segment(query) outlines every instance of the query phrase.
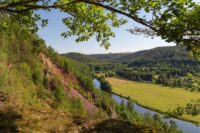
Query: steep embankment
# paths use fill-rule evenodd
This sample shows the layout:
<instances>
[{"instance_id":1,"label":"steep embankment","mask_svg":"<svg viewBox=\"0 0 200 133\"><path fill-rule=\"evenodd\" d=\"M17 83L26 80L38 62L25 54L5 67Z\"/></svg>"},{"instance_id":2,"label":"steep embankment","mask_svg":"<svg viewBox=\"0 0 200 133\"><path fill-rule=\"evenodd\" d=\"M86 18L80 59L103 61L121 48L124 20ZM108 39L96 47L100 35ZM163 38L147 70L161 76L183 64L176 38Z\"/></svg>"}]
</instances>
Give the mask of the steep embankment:
<instances>
[{"instance_id":1,"label":"steep embankment","mask_svg":"<svg viewBox=\"0 0 200 133\"><path fill-rule=\"evenodd\" d=\"M75 98L79 98L83 105L86 111L90 116L86 115L87 116L82 116L81 112L79 112L75 115L69 112L64 111L55 109L51 107L52 99L53 101L52 95L54 94L49 94L47 100L40 99L36 96L34 92L30 91L33 85L35 91L40 87L35 85L26 79L23 75L19 73L15 74L17 72L16 69L17 64L5 63L4 65L1 61L1 65L0 69L1 73L0 78L1 76L0 95L0 132L36 132L40 133L41 132L45 133L54 132L70 132L68 133L80 132L90 128L97 123L108 117L99 116L98 121L93 119L95 118L90 115L95 115L99 111L97 107L90 101L80 94L75 88L71 88L69 84L72 83L79 84L78 80L73 73L67 72L57 64L53 63L53 61L44 54L40 54L39 56L41 59L43 65L41 68L46 72L49 77L53 78L57 75L65 85L65 90L66 94L70 96ZM21 83L21 78L24 83L28 82L27 88L22 88L26 86ZM7 84L4 86L5 90L1 90L2 84ZM24 103L27 98L29 99L28 104ZM39 95L45 95L40 90ZM31 99L29 97L29 95L35 97ZM19 96L18 92L23 94L20 95ZM6 78L1 77L6 75ZM31 101L37 103L30 103ZM6 90L7 88L11 90ZM72 100L71 98L67 100ZM18 77L18 79L15 78Z\"/></svg>"},{"instance_id":2,"label":"steep embankment","mask_svg":"<svg viewBox=\"0 0 200 133\"><path fill-rule=\"evenodd\" d=\"M99 111L99 110L92 101L92 97L89 101L89 98L79 92L81 89L84 93L85 90L90 91L90 89L84 88L80 85L91 83L89 74L87 75L85 71L84 72L79 69L80 64L73 64L73 61L65 59L60 59L58 54L52 49L46 47L44 42L35 34L34 34L14 20L11 20L8 15L0 15L0 23L6 23L8 24L6 29L0 29L0 107L0 132L6 133L9 132L34 132L38 133L61 132L74 132L80 128L83 125L88 127L93 124L93 116L98 117L99 120L107 118L104 112L101 110L102 115L95 116ZM81 81L76 74L83 77ZM75 74L71 68L73 68L76 72ZM46 53L44 54L38 54L40 53Z\"/></svg>"},{"instance_id":3,"label":"steep embankment","mask_svg":"<svg viewBox=\"0 0 200 133\"><path fill-rule=\"evenodd\" d=\"M69 72L67 72L57 64L56 64L49 58L44 54L42 53L40 53L40 56L42 61L45 68L47 68L47 72L49 75L53 75L51 74L58 76L62 81L65 86L65 90L68 95L72 97L78 98L83 102L85 110L89 113L87 114L94 114L98 112L98 108L94 105L94 103L90 101L80 94L76 89L77 88L70 87L70 83L76 84L80 84L78 79L77 79L73 73Z\"/></svg>"}]
</instances>

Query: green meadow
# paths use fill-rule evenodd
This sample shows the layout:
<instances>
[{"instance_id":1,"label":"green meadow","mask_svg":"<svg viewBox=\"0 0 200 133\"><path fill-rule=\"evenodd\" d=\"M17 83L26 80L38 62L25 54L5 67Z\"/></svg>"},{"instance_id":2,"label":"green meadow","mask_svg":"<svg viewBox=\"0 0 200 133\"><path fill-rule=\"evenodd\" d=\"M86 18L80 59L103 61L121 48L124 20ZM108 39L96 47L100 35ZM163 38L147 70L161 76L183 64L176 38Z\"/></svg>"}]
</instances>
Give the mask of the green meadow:
<instances>
[{"instance_id":1,"label":"green meadow","mask_svg":"<svg viewBox=\"0 0 200 133\"><path fill-rule=\"evenodd\" d=\"M106 79L112 86L113 92L117 94L121 95L125 97L130 97L130 98L135 100L140 104L146 107L153 109L158 110L162 112L166 112L177 108L177 106L184 106L188 103L192 101L200 99L200 93L198 92L190 92L181 88L173 88L147 83L142 83L125 80L114 78L106 78ZM182 118L187 119L193 121L200 122L200 115L195 116L187 115L183 115Z\"/></svg>"}]
</instances>

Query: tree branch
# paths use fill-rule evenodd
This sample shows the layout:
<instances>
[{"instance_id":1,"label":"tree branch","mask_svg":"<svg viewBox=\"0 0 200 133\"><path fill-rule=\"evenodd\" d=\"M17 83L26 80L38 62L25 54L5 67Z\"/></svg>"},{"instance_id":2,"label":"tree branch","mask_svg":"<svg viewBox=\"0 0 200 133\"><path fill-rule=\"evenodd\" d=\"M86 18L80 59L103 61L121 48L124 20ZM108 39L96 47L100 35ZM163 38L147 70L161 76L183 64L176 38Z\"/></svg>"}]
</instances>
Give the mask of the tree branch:
<instances>
[{"instance_id":1,"label":"tree branch","mask_svg":"<svg viewBox=\"0 0 200 133\"><path fill-rule=\"evenodd\" d=\"M7 12L18 13L18 14L26 12L32 10L45 9L43 10L50 9L54 9L61 8L65 6L79 2L80 2L80 0L77 0L70 2L66 4L60 4L62 5L56 4L44 6L42 5L36 5L24 4L27 2L23 2L23 3L22 7L26 8L24 9L19 10L13 9L8 8L11 6L12 7L18 6L20 5L21 6L19 2L15 4L13 4L9 6L4 7L0 7L0 11L3 10ZM33 0L29 1L29 3L31 2L40 1L38 0Z\"/></svg>"},{"instance_id":2,"label":"tree branch","mask_svg":"<svg viewBox=\"0 0 200 133\"><path fill-rule=\"evenodd\" d=\"M0 11L3 10L7 12L17 13L21 14L20 13L26 12L31 10L44 9L44 10L54 8L54 9L61 8L62 8L68 5L76 3L84 3L93 5L101 7L112 12L114 12L125 16L132 19L136 22L141 24L151 29L156 32L158 32L158 30L146 21L145 20L134 16L128 13L124 12L120 10L103 4L104 1L101 1L99 0L95 2L90 0L75 0L66 4L56 4L44 6L42 5L31 5L28 3L38 2L41 0L30 0L28 1L24 1L12 3L8 5L5 7L0 7ZM25 9L19 10L9 8L12 7L20 6L22 5Z\"/></svg>"},{"instance_id":3,"label":"tree branch","mask_svg":"<svg viewBox=\"0 0 200 133\"><path fill-rule=\"evenodd\" d=\"M87 0L82 0L82 2L98 6L103 7L105 9L109 10L109 11L117 13L125 16L132 19L137 22L145 26L146 26L154 31L158 32L156 31L158 31L155 27L151 26L148 22L140 18L133 16L130 14L122 11L115 8L109 7L111 6L104 5L100 3L94 2Z\"/></svg>"},{"instance_id":4,"label":"tree branch","mask_svg":"<svg viewBox=\"0 0 200 133\"><path fill-rule=\"evenodd\" d=\"M20 6L26 4L33 3L34 2L38 2L42 0L28 0L26 1L22 1L9 3L5 6L3 7L8 7L6 8L11 7L19 6L20 4ZM6 4L5 2L4 4Z\"/></svg>"}]
</instances>

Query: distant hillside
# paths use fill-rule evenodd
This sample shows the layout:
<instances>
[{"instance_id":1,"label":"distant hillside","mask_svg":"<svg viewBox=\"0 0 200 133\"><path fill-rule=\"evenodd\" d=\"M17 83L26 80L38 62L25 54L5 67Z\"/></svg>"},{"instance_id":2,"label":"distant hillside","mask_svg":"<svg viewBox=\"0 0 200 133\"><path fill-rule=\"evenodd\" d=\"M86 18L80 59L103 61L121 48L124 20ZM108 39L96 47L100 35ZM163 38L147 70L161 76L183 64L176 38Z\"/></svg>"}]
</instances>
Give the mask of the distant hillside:
<instances>
[{"instance_id":1,"label":"distant hillside","mask_svg":"<svg viewBox=\"0 0 200 133\"><path fill-rule=\"evenodd\" d=\"M152 49L148 50L144 50L133 53L119 53L99 54L95 54L87 55L79 53L72 53L62 54L66 57L73 59L77 61L88 63L96 63L100 64L105 63L112 63L114 62L119 63L123 63L128 64L129 67L160 67L158 68L163 67L182 68L187 68L185 67L190 66L194 68L192 69L198 70L200 67L196 60L188 55L187 51L182 48L175 46L169 46L165 47L159 47Z\"/></svg>"},{"instance_id":2,"label":"distant hillside","mask_svg":"<svg viewBox=\"0 0 200 133\"><path fill-rule=\"evenodd\" d=\"M175 63L173 62L188 64L188 65L192 64L193 65L197 65L197 62L191 57L189 57L187 51L183 49L176 46L169 46L167 47L158 47L153 49L140 51L133 53L123 53L105 54L98 54L90 55L90 57L93 57L99 59L97 60L101 60L115 62L129 63L136 62L149 62L154 63L155 61L158 62L163 63L161 62L170 63Z\"/></svg>"},{"instance_id":3,"label":"distant hillside","mask_svg":"<svg viewBox=\"0 0 200 133\"><path fill-rule=\"evenodd\" d=\"M162 66L175 67L181 67L183 68L187 66L187 65L195 67L196 65L199 68L197 61L188 55L187 51L182 48L180 48L176 46L169 46L167 47L158 47L153 49L140 51L133 53L119 53L99 54L95 54L87 55L79 53L72 53L62 54L66 57L73 59L77 61L88 63L93 63L112 62L125 63L129 65L130 67L133 66L160 66L162 63Z\"/></svg>"},{"instance_id":4,"label":"distant hillside","mask_svg":"<svg viewBox=\"0 0 200 133\"><path fill-rule=\"evenodd\" d=\"M113 61L126 62L130 62L141 59L146 59L150 60L159 59L179 58L189 59L186 51L176 46L169 46L167 47L158 47L153 49L140 51L133 53L119 53L101 54L93 54L88 56L95 58L96 58L100 60Z\"/></svg>"},{"instance_id":5,"label":"distant hillside","mask_svg":"<svg viewBox=\"0 0 200 133\"><path fill-rule=\"evenodd\" d=\"M128 52L126 53L116 53L102 54L93 54L88 56L93 57L100 60L105 61L109 61L118 60L116 59L126 56L128 56L133 53Z\"/></svg>"},{"instance_id":6,"label":"distant hillside","mask_svg":"<svg viewBox=\"0 0 200 133\"><path fill-rule=\"evenodd\" d=\"M100 62L100 60L92 56L87 55L79 53L72 52L70 53L62 54L63 56L73 59L77 61L84 62Z\"/></svg>"},{"instance_id":7,"label":"distant hillside","mask_svg":"<svg viewBox=\"0 0 200 133\"><path fill-rule=\"evenodd\" d=\"M146 59L151 60L164 59L181 58L188 59L188 56L186 51L176 46L172 46L168 47L158 47L153 49L141 51L131 54L130 55L121 57L115 60L121 61L128 62L140 59Z\"/></svg>"},{"instance_id":8,"label":"distant hillside","mask_svg":"<svg viewBox=\"0 0 200 133\"><path fill-rule=\"evenodd\" d=\"M125 56L118 57L120 58L115 58L114 61L127 62L131 62L137 60L157 60L166 59L164 60L169 59L175 59L179 58L184 59L189 59L189 58L186 51L176 46L171 46L167 47L158 47L153 49L136 52Z\"/></svg>"}]
</instances>

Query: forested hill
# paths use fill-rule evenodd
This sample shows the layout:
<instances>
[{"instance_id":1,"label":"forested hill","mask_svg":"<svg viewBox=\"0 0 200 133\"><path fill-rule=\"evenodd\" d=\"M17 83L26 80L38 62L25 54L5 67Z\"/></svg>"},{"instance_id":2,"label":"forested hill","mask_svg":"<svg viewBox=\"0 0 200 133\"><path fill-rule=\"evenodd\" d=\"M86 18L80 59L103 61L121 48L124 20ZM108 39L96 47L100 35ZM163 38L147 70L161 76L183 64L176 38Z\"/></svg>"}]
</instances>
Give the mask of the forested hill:
<instances>
[{"instance_id":1,"label":"forested hill","mask_svg":"<svg viewBox=\"0 0 200 133\"><path fill-rule=\"evenodd\" d=\"M187 53L187 51L181 48L175 46L172 46L168 47L160 47L149 50L141 51L125 56L112 60L112 61L116 61L128 63L130 67L133 66L141 67L142 66L157 67L159 68L164 67L181 68L183 69L191 67L196 70L198 71L200 67L199 66L196 60Z\"/></svg>"},{"instance_id":2,"label":"forested hill","mask_svg":"<svg viewBox=\"0 0 200 133\"><path fill-rule=\"evenodd\" d=\"M189 58L186 51L185 50L180 48L176 46L171 46L167 47L158 47L153 49L136 52L125 56L122 56L113 60L114 61L127 62L131 62L137 60L158 60L175 59L189 59Z\"/></svg>"},{"instance_id":3,"label":"forested hill","mask_svg":"<svg viewBox=\"0 0 200 133\"><path fill-rule=\"evenodd\" d=\"M80 62L100 62L100 60L94 57L88 55L80 54L82 53L70 52L72 53L62 54L62 55L69 58L73 59Z\"/></svg>"},{"instance_id":4,"label":"forested hill","mask_svg":"<svg viewBox=\"0 0 200 133\"><path fill-rule=\"evenodd\" d=\"M112 61L120 59L119 58L128 56L132 54L131 52L126 52L128 53L116 53L102 54L93 54L89 55L89 56L97 59L103 61Z\"/></svg>"},{"instance_id":5,"label":"forested hill","mask_svg":"<svg viewBox=\"0 0 200 133\"><path fill-rule=\"evenodd\" d=\"M91 55L89 56L94 57L100 60L112 61L127 62L131 62L137 60L151 60L160 59L158 60L165 59L187 59L191 60L188 56L186 51L185 50L180 48L176 46L169 46L167 47L158 47L153 49L140 51L133 53L121 53L101 54L97 54Z\"/></svg>"},{"instance_id":6,"label":"forested hill","mask_svg":"<svg viewBox=\"0 0 200 133\"><path fill-rule=\"evenodd\" d=\"M111 62L116 62L127 63L130 65L139 66L157 64L166 64L172 66L177 65L175 66L184 65L198 65L197 61L188 55L187 51L182 48L175 46L170 46L166 47L158 47L153 49L140 51L133 53L119 53L99 54L94 54L88 55L77 53L68 53L63 55L65 56L74 59L78 61L85 62L91 62L89 63L96 62L100 62L104 61Z\"/></svg>"},{"instance_id":7,"label":"forested hill","mask_svg":"<svg viewBox=\"0 0 200 133\"><path fill-rule=\"evenodd\" d=\"M88 55L80 53L72 52L70 53L62 54L63 56L73 59L77 61L84 62L88 62L92 63L97 62L112 61L112 60L120 58L126 56L130 55L132 53L117 53L101 54L94 54Z\"/></svg>"}]
</instances>

